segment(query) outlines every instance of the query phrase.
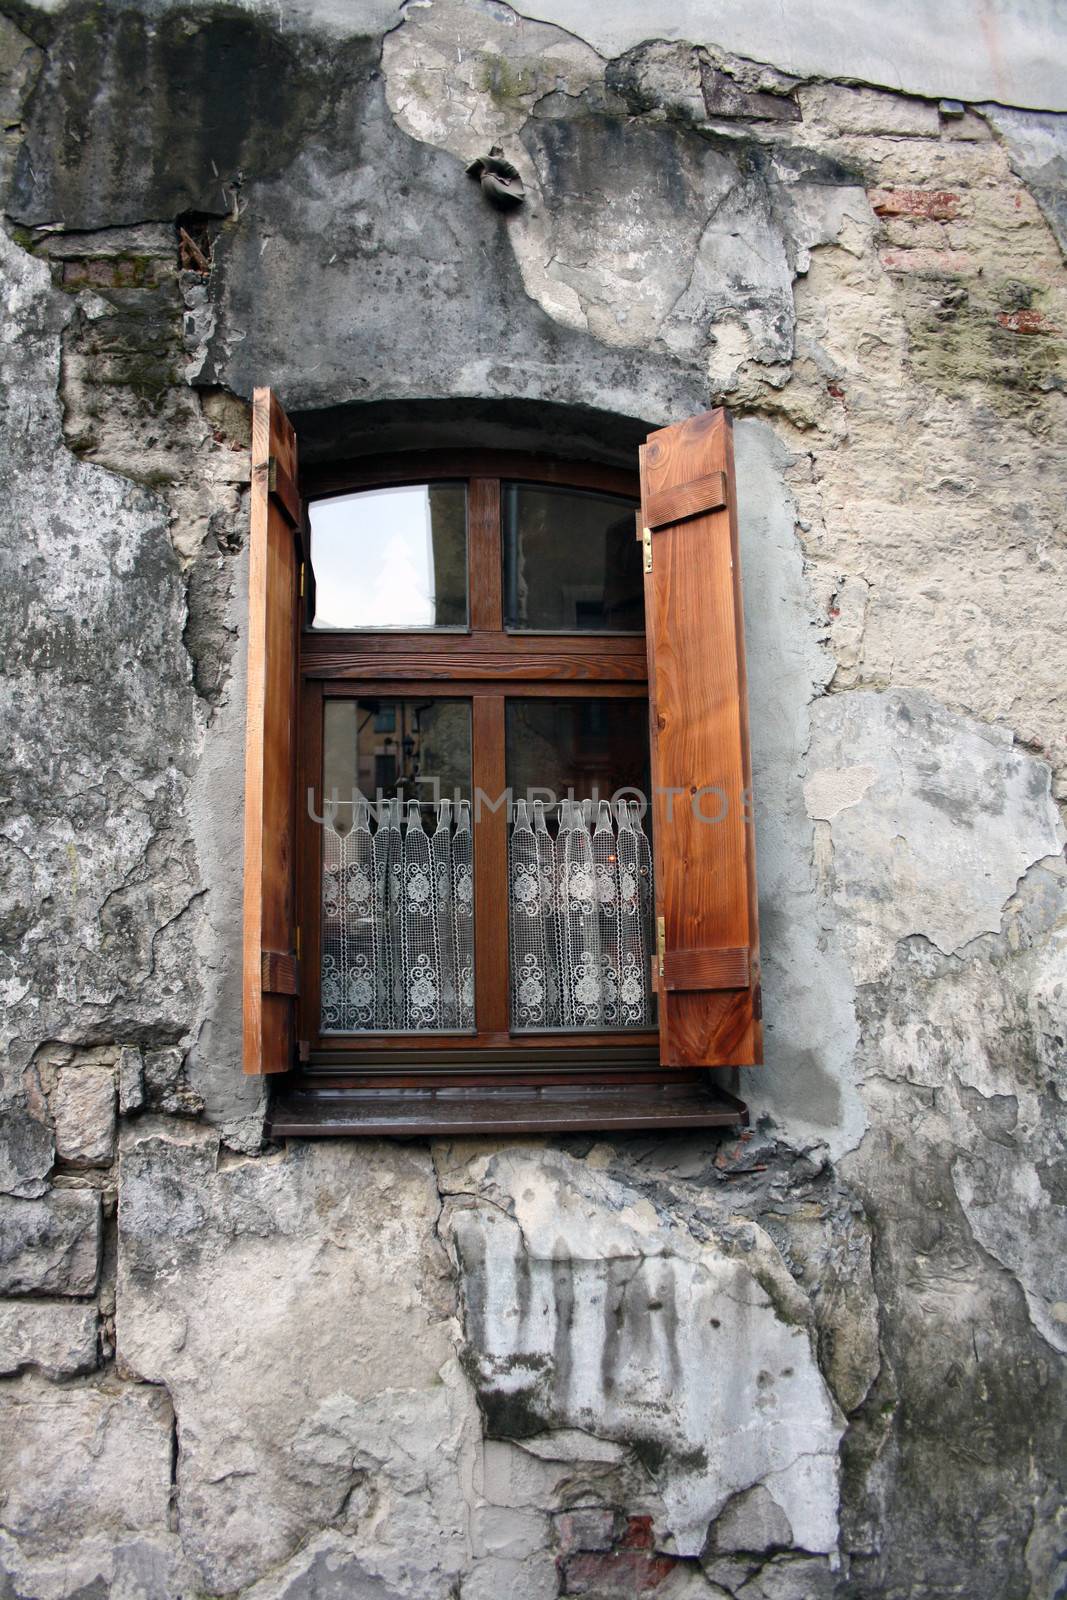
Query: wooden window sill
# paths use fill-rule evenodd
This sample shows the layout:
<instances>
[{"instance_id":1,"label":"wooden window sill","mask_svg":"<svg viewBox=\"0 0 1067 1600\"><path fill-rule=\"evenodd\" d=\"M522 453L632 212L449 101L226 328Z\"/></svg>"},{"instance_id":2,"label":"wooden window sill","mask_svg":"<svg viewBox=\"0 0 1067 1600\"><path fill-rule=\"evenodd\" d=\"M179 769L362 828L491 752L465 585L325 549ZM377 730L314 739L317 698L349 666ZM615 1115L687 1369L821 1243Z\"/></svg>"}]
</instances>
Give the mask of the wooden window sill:
<instances>
[{"instance_id":1,"label":"wooden window sill","mask_svg":"<svg viewBox=\"0 0 1067 1600\"><path fill-rule=\"evenodd\" d=\"M387 1136L399 1137L465 1133L509 1134L588 1131L601 1132L697 1127L739 1128L749 1125L746 1104L704 1080L686 1082L583 1084L440 1086L351 1088L301 1087L281 1088L273 1104L269 1130L274 1137Z\"/></svg>"}]
</instances>

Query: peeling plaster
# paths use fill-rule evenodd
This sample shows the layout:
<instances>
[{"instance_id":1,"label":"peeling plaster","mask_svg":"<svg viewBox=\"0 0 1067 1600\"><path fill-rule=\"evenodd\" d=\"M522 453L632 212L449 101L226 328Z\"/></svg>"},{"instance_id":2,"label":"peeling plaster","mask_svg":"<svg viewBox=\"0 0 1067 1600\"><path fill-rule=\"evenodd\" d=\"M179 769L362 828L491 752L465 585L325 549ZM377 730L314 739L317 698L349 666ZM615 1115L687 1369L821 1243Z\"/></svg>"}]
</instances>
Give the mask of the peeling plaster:
<instances>
[{"instance_id":1,"label":"peeling plaster","mask_svg":"<svg viewBox=\"0 0 1067 1600\"><path fill-rule=\"evenodd\" d=\"M831 824L833 855L829 889L842 915L842 932L858 984L886 976L897 941L919 933L945 954L956 953L983 933L1000 931L1003 908L1030 865L1062 850L1064 834L1052 797L1048 765L1018 749L1007 732L955 717L925 694L897 690L887 693L858 692L826 698L815 708L812 760L819 772L865 771L864 794L836 807Z\"/></svg>"},{"instance_id":2,"label":"peeling plaster","mask_svg":"<svg viewBox=\"0 0 1067 1600\"><path fill-rule=\"evenodd\" d=\"M3 353L13 424L7 526L21 528L8 620L51 629L26 678L24 632L8 648L16 800L5 820L14 889L3 910L15 957L3 971L17 1033L4 1070L0 1168L19 1284L5 1321L17 1378L0 1396L21 1440L20 1481L60 1483L42 1556L35 1507L5 1504L7 1566L49 1600L108 1581L115 1592L367 1595L375 1600L549 1600L603 1561L666 1562L663 1595L893 1596L915 1583L985 1599L1059 1587L1055 1485L1067 1290L1060 1278L1065 877L1043 751L1065 779L1060 438L1067 296L1058 246L1060 123L1039 113L940 115L933 102L831 82L802 83L678 37L608 60L580 40L498 4L413 6L382 5L203 8L194 27L163 0L143 0L145 53L133 70L111 13L41 49L8 27L0 44L12 72L3 163L18 162ZM239 396L267 377L321 455L450 432L629 460L636 435L727 395L735 407L765 981L767 1067L739 1075L753 1130L492 1148L297 1143L260 1157L263 1093L238 1075L236 1015L245 420ZM87 1534L80 1471L85 1415L143 1420L148 1386L167 1416L173 1483L143 1453L144 1525L112 1496ZM492 136L504 137L529 183L529 211L507 220L489 211L461 167ZM116 1228L109 1091L94 1098L100 1138L78 1138L60 1067L114 1071L123 1136ZM172 220L189 199L215 209L211 273L176 272ZM529 1310L535 1301L577 1331L546 1348ZM180 122L145 120L139 108L169 106L175 74L190 86ZM724 1422L741 1425L745 1471L715 1457ZM736 1329L725 1362L704 1343L720 1304ZM670 1305L687 1331L673 1357L650 1331ZM22 1397L45 1395L50 1426L28 1426ZM103 1055L54 1055L54 1039L95 1041ZM708 122L705 77L737 114ZM49 1476L57 1439L74 1476ZM66 61L93 104L74 106ZM605 11L582 29L627 27ZM731 1411L732 1378L753 1402Z\"/></svg>"}]
</instances>

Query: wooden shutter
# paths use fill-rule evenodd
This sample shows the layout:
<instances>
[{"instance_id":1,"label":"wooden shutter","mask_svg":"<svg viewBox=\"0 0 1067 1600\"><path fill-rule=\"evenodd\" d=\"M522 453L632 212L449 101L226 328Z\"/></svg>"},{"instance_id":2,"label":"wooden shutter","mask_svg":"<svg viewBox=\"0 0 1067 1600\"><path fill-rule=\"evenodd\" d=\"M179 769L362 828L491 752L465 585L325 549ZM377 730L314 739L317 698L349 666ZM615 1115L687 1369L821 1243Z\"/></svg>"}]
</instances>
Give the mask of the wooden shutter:
<instances>
[{"instance_id":1,"label":"wooden shutter","mask_svg":"<svg viewBox=\"0 0 1067 1600\"><path fill-rule=\"evenodd\" d=\"M641 537L644 550L646 632L649 669L656 911L659 948L653 967L658 996L661 1063L666 1066L746 1065L762 1061L758 943L743 626L731 422L721 408L651 434L641 450Z\"/></svg>"},{"instance_id":2,"label":"wooden shutter","mask_svg":"<svg viewBox=\"0 0 1067 1600\"><path fill-rule=\"evenodd\" d=\"M246 1074L283 1072L294 1063L295 1015L299 982L294 873L296 829L296 724L300 581L303 553L303 513L298 492L296 436L285 412L271 389L257 388L253 404L249 583L245 811L243 974L243 1061Z\"/></svg>"}]
</instances>

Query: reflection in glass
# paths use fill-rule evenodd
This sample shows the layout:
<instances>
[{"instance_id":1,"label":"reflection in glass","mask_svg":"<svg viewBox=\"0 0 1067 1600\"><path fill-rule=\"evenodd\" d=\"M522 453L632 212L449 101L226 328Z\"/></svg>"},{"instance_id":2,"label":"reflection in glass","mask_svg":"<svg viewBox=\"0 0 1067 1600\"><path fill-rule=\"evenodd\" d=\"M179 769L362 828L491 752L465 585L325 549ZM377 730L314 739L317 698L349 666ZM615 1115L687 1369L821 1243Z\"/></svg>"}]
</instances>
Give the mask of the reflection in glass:
<instances>
[{"instance_id":1,"label":"reflection in glass","mask_svg":"<svg viewBox=\"0 0 1067 1600\"><path fill-rule=\"evenodd\" d=\"M655 1021L651 983L653 892L651 844L642 822L642 805L623 791L648 793L647 705L634 700L585 698L556 702L545 699L510 699L507 706L506 753L508 779L515 801L509 834L510 1009L512 1030L588 1031L649 1028Z\"/></svg>"},{"instance_id":2,"label":"reflection in glass","mask_svg":"<svg viewBox=\"0 0 1067 1600\"><path fill-rule=\"evenodd\" d=\"M511 631L587 632L642 632L644 625L641 549L635 537L635 501L605 494L546 486L502 484L502 522L504 557L504 626Z\"/></svg>"},{"instance_id":3,"label":"reflection in glass","mask_svg":"<svg viewBox=\"0 0 1067 1600\"><path fill-rule=\"evenodd\" d=\"M471 722L469 702L369 699L327 701L324 722L321 1025L329 1033L473 1031L474 1027L473 845L469 796L471 784ZM389 783L369 781L386 775Z\"/></svg>"},{"instance_id":4,"label":"reflection in glass","mask_svg":"<svg viewBox=\"0 0 1067 1600\"><path fill-rule=\"evenodd\" d=\"M314 582L312 627L318 629L423 629L465 627L467 622L467 544L465 484L446 483L375 489L313 502L310 506L310 558Z\"/></svg>"},{"instance_id":5,"label":"reflection in glass","mask_svg":"<svg viewBox=\"0 0 1067 1600\"><path fill-rule=\"evenodd\" d=\"M636 699L587 697L556 700L543 698L508 698L506 716L506 757L508 782L515 797L534 797L532 791L551 789L553 798L610 799L617 790L630 786L648 794L649 774L648 702Z\"/></svg>"},{"instance_id":6,"label":"reflection in glass","mask_svg":"<svg viewBox=\"0 0 1067 1600\"><path fill-rule=\"evenodd\" d=\"M471 799L471 717L469 701L436 698L406 699L363 697L328 700L324 711L323 772L324 801L328 808L335 793L341 804L337 807L336 826L341 831L351 823L353 791L370 801L396 794L402 801L415 800L430 806L441 796Z\"/></svg>"}]
</instances>

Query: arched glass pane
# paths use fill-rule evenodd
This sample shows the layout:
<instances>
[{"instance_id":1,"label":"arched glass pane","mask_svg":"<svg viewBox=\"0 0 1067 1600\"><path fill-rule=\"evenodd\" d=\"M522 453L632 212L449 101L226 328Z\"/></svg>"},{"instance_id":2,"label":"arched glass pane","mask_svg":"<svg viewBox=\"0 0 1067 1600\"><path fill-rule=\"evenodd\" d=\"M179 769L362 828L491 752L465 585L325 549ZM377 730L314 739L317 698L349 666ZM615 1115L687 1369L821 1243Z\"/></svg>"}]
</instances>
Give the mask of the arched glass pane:
<instances>
[{"instance_id":1,"label":"arched glass pane","mask_svg":"<svg viewBox=\"0 0 1067 1600\"><path fill-rule=\"evenodd\" d=\"M635 537L635 501L614 495L550 486L506 482L501 489L504 572L504 622L509 632L640 633L644 628L642 551Z\"/></svg>"},{"instance_id":2,"label":"arched glass pane","mask_svg":"<svg viewBox=\"0 0 1067 1600\"><path fill-rule=\"evenodd\" d=\"M438 483L374 489L312 502L309 508L311 563L313 582L311 627L318 630L415 629L465 628L467 621L467 542L466 485L459 483Z\"/></svg>"}]
</instances>

